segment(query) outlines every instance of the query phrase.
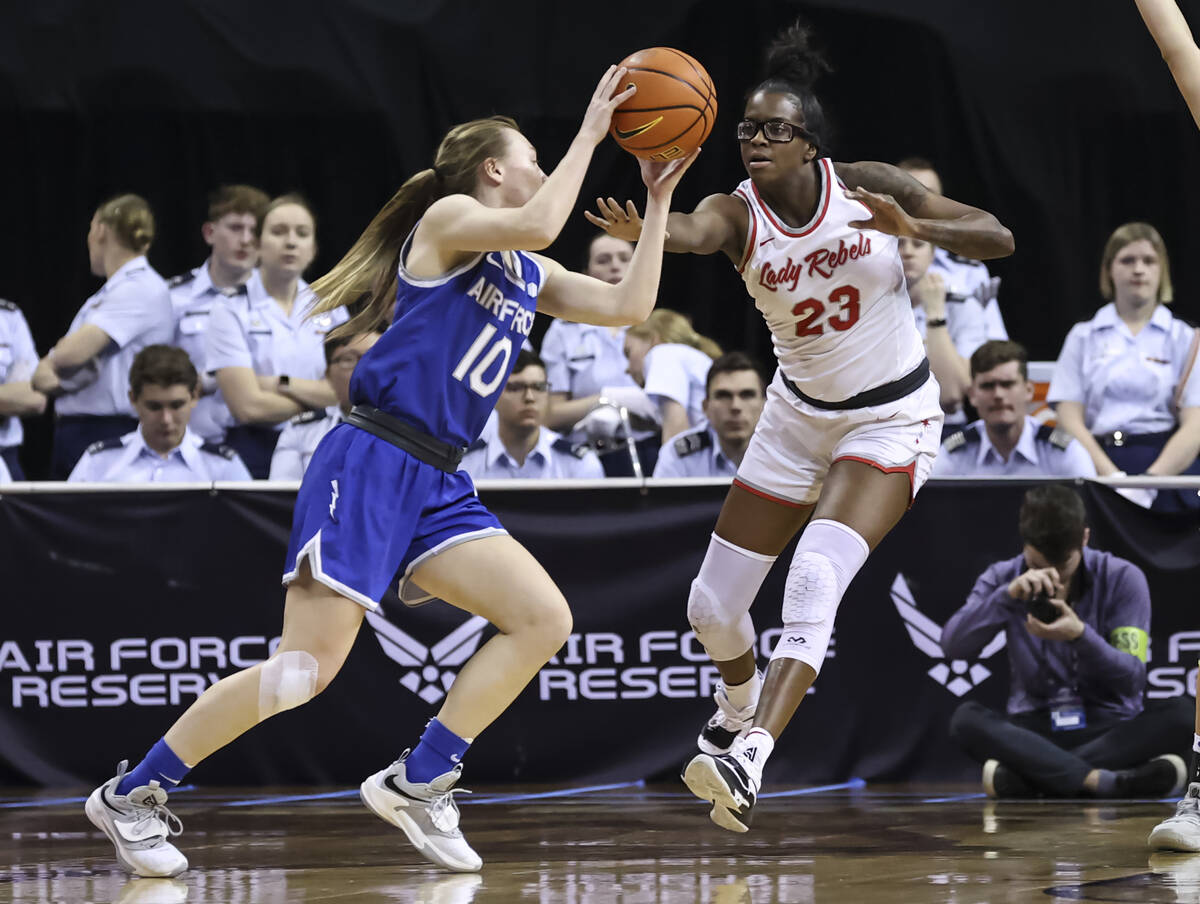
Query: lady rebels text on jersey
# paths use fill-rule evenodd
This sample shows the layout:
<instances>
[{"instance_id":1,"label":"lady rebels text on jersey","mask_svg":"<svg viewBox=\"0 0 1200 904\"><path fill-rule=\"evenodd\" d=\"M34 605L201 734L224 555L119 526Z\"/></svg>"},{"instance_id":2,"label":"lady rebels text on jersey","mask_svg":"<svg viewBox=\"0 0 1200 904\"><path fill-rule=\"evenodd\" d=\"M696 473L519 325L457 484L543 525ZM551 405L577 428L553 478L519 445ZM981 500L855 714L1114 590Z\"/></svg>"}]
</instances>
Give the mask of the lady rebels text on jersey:
<instances>
[{"instance_id":1,"label":"lady rebels text on jersey","mask_svg":"<svg viewBox=\"0 0 1200 904\"><path fill-rule=\"evenodd\" d=\"M747 203L751 216L740 273L771 331L773 344L782 373L808 397L836 403L868 390L899 379L917 367L925 357L924 345L915 325L894 235L851 227L848 223L872 217L867 206L847 198L829 157L818 161L822 181L821 194L813 220L799 230L788 226L764 203L749 178L733 192Z\"/></svg>"}]
</instances>

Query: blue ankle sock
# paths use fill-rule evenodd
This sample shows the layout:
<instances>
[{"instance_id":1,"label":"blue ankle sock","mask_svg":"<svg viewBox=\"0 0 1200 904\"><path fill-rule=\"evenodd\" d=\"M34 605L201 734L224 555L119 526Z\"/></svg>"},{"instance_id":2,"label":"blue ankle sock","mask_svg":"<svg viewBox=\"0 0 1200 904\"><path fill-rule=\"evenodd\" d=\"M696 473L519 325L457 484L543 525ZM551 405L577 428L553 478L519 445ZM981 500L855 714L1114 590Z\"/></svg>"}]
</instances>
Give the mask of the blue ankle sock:
<instances>
[{"instance_id":1,"label":"blue ankle sock","mask_svg":"<svg viewBox=\"0 0 1200 904\"><path fill-rule=\"evenodd\" d=\"M407 779L416 782L428 782L454 768L468 748L470 742L459 737L434 718L428 724L417 745L405 762Z\"/></svg>"},{"instance_id":2,"label":"blue ankle sock","mask_svg":"<svg viewBox=\"0 0 1200 904\"><path fill-rule=\"evenodd\" d=\"M176 787L191 769L169 748L164 739L160 739L151 749L140 763L123 777L116 790L116 794L126 794L134 788L148 784L152 780L157 780L162 788L168 792Z\"/></svg>"}]
</instances>

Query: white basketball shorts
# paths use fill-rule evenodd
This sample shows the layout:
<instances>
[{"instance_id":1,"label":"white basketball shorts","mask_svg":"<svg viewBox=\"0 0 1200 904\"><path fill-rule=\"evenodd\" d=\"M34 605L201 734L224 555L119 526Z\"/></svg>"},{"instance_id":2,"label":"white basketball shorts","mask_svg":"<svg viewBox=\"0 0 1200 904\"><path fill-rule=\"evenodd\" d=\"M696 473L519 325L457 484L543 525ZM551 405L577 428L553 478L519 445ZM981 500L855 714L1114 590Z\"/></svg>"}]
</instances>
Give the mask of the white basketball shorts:
<instances>
[{"instance_id":1,"label":"white basketball shorts","mask_svg":"<svg viewBox=\"0 0 1200 904\"><path fill-rule=\"evenodd\" d=\"M768 389L764 410L733 483L751 492L790 505L809 505L816 502L829 469L835 461L846 459L863 462L886 472L908 472L912 498L929 477L940 445L943 416L939 401L940 387L932 375L919 389L897 401L867 408L830 411L813 407L796 397L783 383L778 372Z\"/></svg>"}]
</instances>

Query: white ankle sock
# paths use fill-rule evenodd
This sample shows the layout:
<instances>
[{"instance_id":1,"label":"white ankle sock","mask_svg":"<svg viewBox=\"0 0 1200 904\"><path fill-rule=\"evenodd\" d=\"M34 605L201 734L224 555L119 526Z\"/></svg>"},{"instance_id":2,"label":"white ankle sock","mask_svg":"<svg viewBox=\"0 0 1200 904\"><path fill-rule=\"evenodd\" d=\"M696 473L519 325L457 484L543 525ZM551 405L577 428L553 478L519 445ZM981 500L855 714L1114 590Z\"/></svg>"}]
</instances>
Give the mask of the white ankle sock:
<instances>
[{"instance_id":1,"label":"white ankle sock","mask_svg":"<svg viewBox=\"0 0 1200 904\"><path fill-rule=\"evenodd\" d=\"M765 728L753 728L734 743L731 753L736 757L754 774L755 779L761 781L762 770L775 745L775 740Z\"/></svg>"},{"instance_id":2,"label":"white ankle sock","mask_svg":"<svg viewBox=\"0 0 1200 904\"><path fill-rule=\"evenodd\" d=\"M725 693L728 700L738 710L757 705L762 685L762 674L756 670L753 676L745 682L737 685L725 685Z\"/></svg>"}]
</instances>

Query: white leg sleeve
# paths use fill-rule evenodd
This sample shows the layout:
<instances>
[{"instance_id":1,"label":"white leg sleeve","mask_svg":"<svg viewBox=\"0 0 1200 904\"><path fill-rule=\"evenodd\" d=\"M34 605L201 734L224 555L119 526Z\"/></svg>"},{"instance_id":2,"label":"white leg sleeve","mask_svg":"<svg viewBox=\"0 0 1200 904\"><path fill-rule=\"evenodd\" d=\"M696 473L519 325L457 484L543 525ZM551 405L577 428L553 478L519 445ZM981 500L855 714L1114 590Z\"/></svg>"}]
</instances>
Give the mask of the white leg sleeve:
<instances>
[{"instance_id":1,"label":"white leg sleeve","mask_svg":"<svg viewBox=\"0 0 1200 904\"><path fill-rule=\"evenodd\" d=\"M688 618L695 635L713 660L719 662L736 659L754 646L755 635L749 610L775 559L737 547L713 534L698 576L692 583L687 608Z\"/></svg>"},{"instance_id":2,"label":"white leg sleeve","mask_svg":"<svg viewBox=\"0 0 1200 904\"><path fill-rule=\"evenodd\" d=\"M847 525L827 519L818 519L809 524L799 540L786 580L782 611L783 631L771 659L788 658L805 662L819 674L832 634L837 608L848 585L865 562L870 550L866 541Z\"/></svg>"}]
</instances>

